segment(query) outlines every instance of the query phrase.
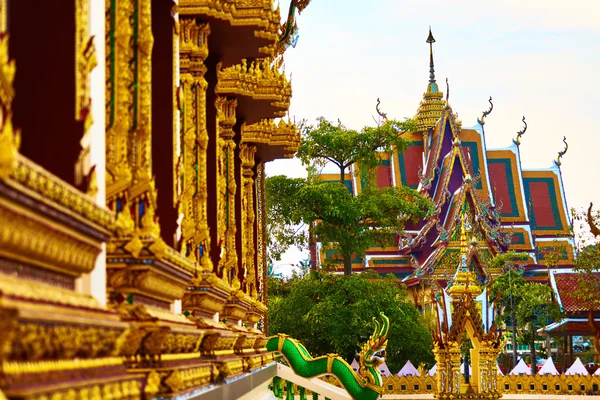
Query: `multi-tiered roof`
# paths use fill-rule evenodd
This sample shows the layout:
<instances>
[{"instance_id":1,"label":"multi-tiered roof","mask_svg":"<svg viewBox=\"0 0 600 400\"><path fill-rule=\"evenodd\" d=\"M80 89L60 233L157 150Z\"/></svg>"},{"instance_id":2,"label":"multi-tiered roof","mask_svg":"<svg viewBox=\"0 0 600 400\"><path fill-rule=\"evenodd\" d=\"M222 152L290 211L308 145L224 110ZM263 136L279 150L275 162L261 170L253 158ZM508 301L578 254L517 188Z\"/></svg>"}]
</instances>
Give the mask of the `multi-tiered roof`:
<instances>
[{"instance_id":1,"label":"multi-tiered roof","mask_svg":"<svg viewBox=\"0 0 600 400\"><path fill-rule=\"evenodd\" d=\"M485 118L494 108L490 97L490 107L472 127L464 128L439 89L435 79L432 46L435 40L430 32L427 41L430 45L430 79L416 116L419 131L405 134L410 141L405 153L382 154L377 173L377 186L403 185L413 188L434 201L436 209L435 215L418 223L407 226L402 237L396 237L394 246L370 249L364 257L355 257L353 266L355 270L374 268L382 273L394 273L410 286L429 278L445 281L456 271L460 247L458 222L464 220L472 230L476 244L471 263L480 281L484 282L499 271L492 271L486 265L495 254L513 250L526 253L529 257L525 267L525 276L530 279L547 281L547 265L568 266L573 262L573 240L560 167L560 158L564 152L546 169L525 170L521 166L520 142L526 128L519 132L511 145L502 149L487 149L485 138ZM360 191L356 176L347 173L347 186L355 193ZM549 253L554 253L554 261L548 262ZM329 256L322 249L321 257Z\"/></svg>"}]
</instances>

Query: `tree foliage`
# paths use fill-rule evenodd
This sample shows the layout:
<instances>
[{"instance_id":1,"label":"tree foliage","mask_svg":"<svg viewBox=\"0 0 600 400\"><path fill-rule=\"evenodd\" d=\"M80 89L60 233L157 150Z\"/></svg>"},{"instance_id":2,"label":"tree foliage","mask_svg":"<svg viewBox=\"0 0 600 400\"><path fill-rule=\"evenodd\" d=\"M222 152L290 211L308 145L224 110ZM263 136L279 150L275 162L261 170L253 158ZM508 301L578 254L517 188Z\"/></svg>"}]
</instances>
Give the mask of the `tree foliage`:
<instances>
[{"instance_id":1,"label":"tree foliage","mask_svg":"<svg viewBox=\"0 0 600 400\"><path fill-rule=\"evenodd\" d=\"M401 153L406 149L407 143L400 134L401 132L414 131L416 127L414 120L407 120L402 122L395 120L387 120L382 124L376 127L365 126L360 132L346 127L340 123L335 124L320 116L317 120L317 125L309 125L304 127L302 141L297 155L305 165L314 165L321 166L330 161L340 169L340 179L343 183L345 170L356 163L367 169L375 167L379 162L376 152L381 151L389 152L396 147Z\"/></svg>"},{"instance_id":2,"label":"tree foliage","mask_svg":"<svg viewBox=\"0 0 600 400\"><path fill-rule=\"evenodd\" d=\"M401 137L400 130L413 129L414 121L401 122L390 120L377 127L365 127L359 132L319 117L317 125L305 127L298 155L309 170L309 177L305 179L294 179L283 176L268 177L266 188L270 238L270 252L275 259L291 245L303 247L308 239L300 227L309 223L314 233L325 247L332 249L343 262L345 274L350 275L352 255L362 256L368 248L377 245L390 245L393 241L393 234L400 234L408 220L416 220L424 217L434 209L431 201L418 194L415 190L405 187L376 188L368 174L379 164L378 152L389 151L395 148L402 152L406 147L406 141ZM345 184L345 171L354 164L359 164L362 172L367 172L361 179L364 184L361 193L354 197ZM339 167L340 174L338 182L322 182L314 172L327 161Z\"/></svg>"},{"instance_id":3,"label":"tree foliage","mask_svg":"<svg viewBox=\"0 0 600 400\"><path fill-rule=\"evenodd\" d=\"M537 373L535 346L535 340L538 336L537 329L541 328L554 321L559 321L562 317L559 305L553 301L552 294L552 288L547 285L536 283L527 283L517 289L516 318L518 325L529 331L530 339L529 345L532 358L531 368L533 375Z\"/></svg>"},{"instance_id":4,"label":"tree foliage","mask_svg":"<svg viewBox=\"0 0 600 400\"><path fill-rule=\"evenodd\" d=\"M516 271L511 269L494 280L490 287L490 294L497 302L497 306L501 312L496 316L496 320L501 324L513 323L513 315L519 329L521 341L527 340L533 360L536 359L535 341L538 337L537 330L547 325L552 321L559 321L562 317L560 308L553 299L551 286L538 283L529 283ZM532 373L537 373L536 363L532 361Z\"/></svg>"},{"instance_id":5,"label":"tree foliage","mask_svg":"<svg viewBox=\"0 0 600 400\"><path fill-rule=\"evenodd\" d=\"M350 363L372 332L372 318L383 312L390 320L386 361L389 368L393 371L399 370L409 358L415 365L424 362L430 366L434 363L431 336L418 311L408 298L406 288L400 288L394 276L383 278L375 273L367 273L355 274L348 277L317 272L313 272L302 278L295 278L286 283L269 281L269 334L285 333L302 342L314 356L330 353L338 353Z\"/></svg>"},{"instance_id":6,"label":"tree foliage","mask_svg":"<svg viewBox=\"0 0 600 400\"><path fill-rule=\"evenodd\" d=\"M490 294L491 298L497 301L496 305L501 312L496 317L496 321L502 325L505 325L512 321L512 317L516 312L516 308L518 304L517 294L520 288L527 284L526 282L518 272L514 270L508 270L508 271L496 278L492 283L490 287Z\"/></svg>"},{"instance_id":7,"label":"tree foliage","mask_svg":"<svg viewBox=\"0 0 600 400\"><path fill-rule=\"evenodd\" d=\"M600 272L600 247L598 226L600 226L600 211L592 211L592 205L591 204L587 212L578 212L572 210L574 223L579 223L578 243L580 244L577 254L574 270L578 272L578 284L574 294L576 299L585 303L589 310L600 310L600 284L600 280L597 273Z\"/></svg>"}]
</instances>

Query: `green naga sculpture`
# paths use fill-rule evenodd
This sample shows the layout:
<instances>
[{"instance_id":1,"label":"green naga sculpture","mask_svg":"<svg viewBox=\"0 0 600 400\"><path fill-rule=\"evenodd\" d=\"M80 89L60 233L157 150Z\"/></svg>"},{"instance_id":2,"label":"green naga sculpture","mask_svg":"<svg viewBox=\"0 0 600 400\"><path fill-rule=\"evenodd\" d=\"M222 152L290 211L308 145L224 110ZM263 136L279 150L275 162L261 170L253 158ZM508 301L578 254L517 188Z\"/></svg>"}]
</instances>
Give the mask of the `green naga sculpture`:
<instances>
[{"instance_id":1,"label":"green naga sculpture","mask_svg":"<svg viewBox=\"0 0 600 400\"><path fill-rule=\"evenodd\" d=\"M357 374L349 364L336 354L329 354L321 357L313 358L302 344L284 334L280 334L269 338L266 347L268 351L278 351L286 360L289 365L297 375L306 378L312 378L327 374L335 375L351 396L357 400L375 400L379 399L383 391L381 374L378 367L384 362L389 326L389 319L381 312L381 324L377 319L373 318L375 329L368 342L364 344L359 355L359 369Z\"/></svg>"}]
</instances>

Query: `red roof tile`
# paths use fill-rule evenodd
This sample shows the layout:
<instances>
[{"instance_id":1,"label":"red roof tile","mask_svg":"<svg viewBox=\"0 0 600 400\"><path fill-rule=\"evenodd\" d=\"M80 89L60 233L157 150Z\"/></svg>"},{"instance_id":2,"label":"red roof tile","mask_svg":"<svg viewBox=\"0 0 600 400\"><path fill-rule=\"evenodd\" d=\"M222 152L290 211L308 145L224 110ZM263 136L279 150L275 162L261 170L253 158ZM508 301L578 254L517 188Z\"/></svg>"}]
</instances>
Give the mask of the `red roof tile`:
<instances>
[{"instance_id":1,"label":"red roof tile","mask_svg":"<svg viewBox=\"0 0 600 400\"><path fill-rule=\"evenodd\" d=\"M579 279L584 276L576 273L557 273L554 275L559 298L560 296L560 301L565 312L577 312L588 311L588 306L583 302L576 298L575 294L579 284ZM593 279L597 284L600 289L600 273L593 273ZM586 276L584 279L591 279Z\"/></svg>"}]
</instances>

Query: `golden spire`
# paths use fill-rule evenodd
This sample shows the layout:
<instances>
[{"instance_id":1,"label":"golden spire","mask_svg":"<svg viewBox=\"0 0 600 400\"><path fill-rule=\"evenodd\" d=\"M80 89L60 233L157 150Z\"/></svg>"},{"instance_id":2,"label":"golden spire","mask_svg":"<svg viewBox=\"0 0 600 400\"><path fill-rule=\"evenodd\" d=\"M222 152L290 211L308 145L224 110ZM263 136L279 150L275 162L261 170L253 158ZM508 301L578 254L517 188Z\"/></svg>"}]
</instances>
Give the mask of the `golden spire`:
<instances>
[{"instance_id":1,"label":"golden spire","mask_svg":"<svg viewBox=\"0 0 600 400\"><path fill-rule=\"evenodd\" d=\"M467 290L474 296L478 295L483 291L477 282L477 277L474 271L469 268L467 264L468 246L467 233L471 233L471 229L466 227L466 215L461 218L460 235L460 258L455 275L452 280L452 286L448 289L448 293L455 298L462 296Z\"/></svg>"},{"instance_id":2,"label":"golden spire","mask_svg":"<svg viewBox=\"0 0 600 400\"><path fill-rule=\"evenodd\" d=\"M433 54L433 50L432 46L435 42L435 38L433 36L431 31L431 27L429 27L429 34L426 43L429 43L430 47L430 68L429 72L430 72L429 80L430 84L434 84L436 83L435 78L434 67Z\"/></svg>"},{"instance_id":3,"label":"golden spire","mask_svg":"<svg viewBox=\"0 0 600 400\"><path fill-rule=\"evenodd\" d=\"M424 94L416 115L417 125L419 131L425 131L430 128L432 128L441 116L445 103L442 99L444 94L439 91L439 89L435 79L435 75L433 55L433 43L435 43L435 38L434 38L430 27L428 37L426 41L430 47L430 57L429 80L427 90Z\"/></svg>"},{"instance_id":4,"label":"golden spire","mask_svg":"<svg viewBox=\"0 0 600 400\"><path fill-rule=\"evenodd\" d=\"M460 242L460 247L461 255L466 255L467 251L467 238L466 233L465 222L464 217L461 221Z\"/></svg>"}]
</instances>

